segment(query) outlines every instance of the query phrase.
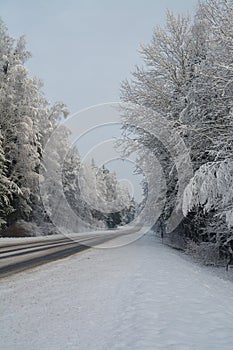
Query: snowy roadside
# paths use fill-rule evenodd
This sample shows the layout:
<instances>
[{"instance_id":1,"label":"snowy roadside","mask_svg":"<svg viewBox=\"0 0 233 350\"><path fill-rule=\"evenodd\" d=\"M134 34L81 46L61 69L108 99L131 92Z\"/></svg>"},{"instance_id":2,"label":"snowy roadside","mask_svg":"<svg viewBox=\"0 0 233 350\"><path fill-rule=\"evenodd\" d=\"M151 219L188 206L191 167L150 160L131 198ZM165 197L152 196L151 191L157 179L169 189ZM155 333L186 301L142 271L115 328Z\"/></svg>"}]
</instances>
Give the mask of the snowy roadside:
<instances>
[{"instance_id":1,"label":"snowy roadside","mask_svg":"<svg viewBox=\"0 0 233 350\"><path fill-rule=\"evenodd\" d=\"M233 267L231 266L230 266L228 271L226 271L226 266L225 266L205 265L202 261L199 261L196 259L191 255L181 250L176 250L177 254L178 255L183 259L197 266L204 271L205 271L218 277L221 279L233 282ZM172 246L171 249L173 249ZM232 287L233 289L233 284Z\"/></svg>"},{"instance_id":2,"label":"snowy roadside","mask_svg":"<svg viewBox=\"0 0 233 350\"><path fill-rule=\"evenodd\" d=\"M1 314L0 333L2 350L35 350L39 349L58 350L107 350L111 349L134 350L158 350L162 349L175 350L220 350L232 350L233 336L233 286L231 282L223 280L203 268L180 256L180 253L160 244L153 235L149 234L129 245L114 249L93 249L71 257L1 280Z\"/></svg>"}]
</instances>

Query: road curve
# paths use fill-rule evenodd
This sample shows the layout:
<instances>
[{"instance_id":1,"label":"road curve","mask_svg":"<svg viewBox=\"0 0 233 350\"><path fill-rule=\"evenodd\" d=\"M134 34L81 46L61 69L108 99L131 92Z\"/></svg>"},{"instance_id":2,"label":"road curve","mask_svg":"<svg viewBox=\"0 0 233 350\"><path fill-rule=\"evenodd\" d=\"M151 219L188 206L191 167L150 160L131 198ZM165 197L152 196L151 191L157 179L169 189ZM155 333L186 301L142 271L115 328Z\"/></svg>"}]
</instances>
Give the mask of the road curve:
<instances>
[{"instance_id":1,"label":"road curve","mask_svg":"<svg viewBox=\"0 0 233 350\"><path fill-rule=\"evenodd\" d=\"M69 238L63 238L39 239L27 242L7 243L0 243L0 278L43 264L83 251L108 239L110 239L110 234L104 237L96 235L90 235L79 237L78 241L75 241Z\"/></svg>"},{"instance_id":2,"label":"road curve","mask_svg":"<svg viewBox=\"0 0 233 350\"><path fill-rule=\"evenodd\" d=\"M111 230L103 232L99 231L83 234L76 237L60 237L54 236L44 237L40 239L38 238L26 240L24 239L20 239L13 243L9 242L5 243L0 241L0 278L2 278L37 266L43 264L59 259L64 258L70 255L81 252L94 246L99 245L108 241L115 239L120 236L129 234L135 232L135 227L134 229L122 230Z\"/></svg>"}]
</instances>

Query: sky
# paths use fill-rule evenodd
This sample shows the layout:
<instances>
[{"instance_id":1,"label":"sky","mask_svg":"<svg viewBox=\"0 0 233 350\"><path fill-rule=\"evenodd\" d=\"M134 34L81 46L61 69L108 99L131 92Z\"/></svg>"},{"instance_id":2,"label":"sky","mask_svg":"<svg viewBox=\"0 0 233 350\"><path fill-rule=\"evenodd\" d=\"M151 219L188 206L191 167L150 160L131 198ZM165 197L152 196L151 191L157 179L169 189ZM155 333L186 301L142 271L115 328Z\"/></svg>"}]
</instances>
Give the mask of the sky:
<instances>
[{"instance_id":1,"label":"sky","mask_svg":"<svg viewBox=\"0 0 233 350\"><path fill-rule=\"evenodd\" d=\"M140 44L146 44L150 42L154 27L165 25L165 16L167 8L177 13L192 13L198 0L78 0L0 0L0 15L8 27L10 35L17 38L22 34L26 35L27 45L33 56L27 64L31 74L43 79L45 95L53 102L64 101L72 113L95 104L110 102L119 100L119 89L121 81L130 77L130 72L134 71L134 66L142 63L139 53Z\"/></svg>"},{"instance_id":2,"label":"sky","mask_svg":"<svg viewBox=\"0 0 233 350\"><path fill-rule=\"evenodd\" d=\"M109 103L119 101L120 84L124 79L129 78L136 65L142 65L142 60L139 53L140 45L149 43L156 26L165 26L166 11L170 10L176 13L192 14L199 0L54 0L0 0L0 15L7 26L11 36L18 38L22 35L26 35L27 47L32 52L32 57L26 64L31 75L40 78L44 83L43 90L47 99L53 103L57 101L62 101L66 103L73 117L69 123L73 128L73 139L77 139L76 145L82 158L91 155L90 151L94 154L97 165L103 164L104 159L109 168L117 173L118 179L132 183L128 187L139 202L143 191L140 185L142 178L133 174L135 156L128 162L115 159L117 156L112 140L118 138L120 134L120 121L119 117ZM100 110L104 120L104 126L100 121ZM109 123L104 118L109 116ZM99 109L100 103L105 105ZM96 107L89 109L92 105L97 105ZM110 123L115 121L115 127ZM88 109L83 112L79 111L84 109ZM79 134L81 129L84 134Z\"/></svg>"}]
</instances>

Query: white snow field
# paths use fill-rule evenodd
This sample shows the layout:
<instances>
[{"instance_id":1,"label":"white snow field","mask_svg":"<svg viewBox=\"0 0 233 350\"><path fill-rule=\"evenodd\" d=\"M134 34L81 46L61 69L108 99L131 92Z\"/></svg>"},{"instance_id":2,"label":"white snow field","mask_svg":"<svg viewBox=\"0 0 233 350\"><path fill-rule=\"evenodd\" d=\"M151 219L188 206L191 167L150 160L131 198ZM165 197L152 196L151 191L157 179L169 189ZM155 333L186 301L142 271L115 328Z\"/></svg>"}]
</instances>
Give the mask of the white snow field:
<instances>
[{"instance_id":1,"label":"white snow field","mask_svg":"<svg viewBox=\"0 0 233 350\"><path fill-rule=\"evenodd\" d=\"M151 233L131 244L116 249L92 249L68 258L35 268L29 271L3 279L1 283L1 314L0 335L1 349L22 350L128 350L161 350L233 350L233 285L231 281L223 280L200 266L182 258L179 253L159 243Z\"/></svg>"}]
</instances>

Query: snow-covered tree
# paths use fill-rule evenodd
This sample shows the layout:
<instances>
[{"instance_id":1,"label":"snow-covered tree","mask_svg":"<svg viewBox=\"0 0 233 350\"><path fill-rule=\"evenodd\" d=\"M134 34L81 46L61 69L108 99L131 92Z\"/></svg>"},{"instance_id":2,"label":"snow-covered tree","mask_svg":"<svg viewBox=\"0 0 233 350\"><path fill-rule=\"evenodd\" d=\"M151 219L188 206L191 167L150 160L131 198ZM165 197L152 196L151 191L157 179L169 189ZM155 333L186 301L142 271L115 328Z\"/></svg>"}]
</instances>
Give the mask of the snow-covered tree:
<instances>
[{"instance_id":1,"label":"snow-covered tree","mask_svg":"<svg viewBox=\"0 0 233 350\"><path fill-rule=\"evenodd\" d=\"M205 212L210 212L213 210L218 211L218 215L224 215L227 223L229 227L233 227L232 215L233 209L233 164L232 160L226 160L224 161L207 163L200 167L186 188L184 193L183 210L185 215L195 207L201 206Z\"/></svg>"},{"instance_id":2,"label":"snow-covered tree","mask_svg":"<svg viewBox=\"0 0 233 350\"><path fill-rule=\"evenodd\" d=\"M1 46L0 56L1 67L0 74L0 113L1 117L0 122L2 133L2 145L6 159L6 174L9 180L14 183L20 188L20 192L14 194L12 204L15 209L16 216L20 216L25 218L29 216L31 208L30 194L36 180L37 176L36 170L39 165L39 156L38 149L40 149L39 134L39 130L35 114L35 110L38 105L38 87L36 82L28 77L28 73L24 65L24 61L29 55L24 46L24 39L22 38L15 44L14 40L8 36L4 23L0 22L0 48Z\"/></svg>"},{"instance_id":3,"label":"snow-covered tree","mask_svg":"<svg viewBox=\"0 0 233 350\"><path fill-rule=\"evenodd\" d=\"M131 144L132 132L136 141L134 149L140 149L140 155L139 159L143 160L144 156L143 152L147 153L148 149L158 158L166 176L167 186L166 203L163 215L165 219L169 217L171 212L175 206L180 205L177 201L176 197L177 193L177 183L178 179L177 172L168 142L176 144L176 135L181 135L185 140L187 146L191 148L193 144L193 138L182 119L182 114L187 108L187 94L192 85L197 73L196 67L204 57L204 49L203 40L199 38L200 30L194 29L189 17L181 16L176 17L172 14L168 12L167 19L167 25L165 29L156 28L151 42L148 46L143 46L141 51L144 58L145 65L144 68L136 68L131 82L126 81L122 85L122 101L127 103L127 107L123 107L123 122L126 138ZM174 129L174 132L170 132L170 140L166 140L166 130L170 130ZM157 127L159 137L149 133ZM148 161L148 171L153 168L152 164ZM154 176L153 171L150 176L153 181ZM193 147L193 153L197 153L195 147ZM158 121L157 114L159 117L160 125L157 125ZM202 38L206 33L202 32ZM127 149L129 144L126 140ZM183 201L180 196L179 201ZM153 162L153 156L150 161ZM190 151L192 157L192 149ZM184 161L180 158L180 162Z\"/></svg>"},{"instance_id":4,"label":"snow-covered tree","mask_svg":"<svg viewBox=\"0 0 233 350\"><path fill-rule=\"evenodd\" d=\"M233 141L232 137L233 133L233 69L232 65L233 39L232 23L233 19L233 4L232 0L212 0L201 3L197 17L204 22L209 34L208 47L205 64L201 67L200 74L195 85L193 96L196 95L194 105L198 107L191 112L197 115L199 120L199 128L196 129L196 134L202 134L210 139L208 152L210 156L207 163L202 165L193 178L185 191L183 207L184 214L187 215L195 208L199 208L203 212L208 214L202 233L199 237L199 240L210 240L216 244L222 252L224 250L228 257L232 258L233 254L232 219L233 198L232 194L233 178L232 166L233 162Z\"/></svg>"},{"instance_id":5,"label":"snow-covered tree","mask_svg":"<svg viewBox=\"0 0 233 350\"><path fill-rule=\"evenodd\" d=\"M233 68L232 64L233 44L233 33L232 29L233 15L233 0L208 0L201 3L193 19L181 16L176 17L168 12L167 25L165 29L156 28L151 43L141 49L144 60L144 68L136 68L132 81L125 81L122 86L122 101L127 102L127 106L123 108L123 121L126 151L139 150L139 163L143 158L143 152L151 151L159 160L166 178L167 186L167 202L162 216L165 221L174 206L174 199L177 194L177 183L179 176L171 154L161 136L166 125L173 128L175 134L179 135L184 141L189 152L195 174L185 192L183 209L188 218L184 220L185 226L185 234L198 240L209 239L208 232L212 231L211 237L221 236L220 247L229 239L232 212L231 207L232 203L228 196L220 202L216 200L215 193L216 179L214 174L218 173L218 181L224 186L217 192L217 196L224 198L225 192L232 184L232 172L231 168L233 147L232 140L233 130L232 126L233 106ZM162 126L160 135L156 138L149 132L157 127L158 120L157 115L166 122ZM153 156L147 167L152 168ZM224 168L226 178L220 176ZM211 203L211 209L207 209L207 203ZM178 199L182 206L183 197ZM227 221L224 227L223 216ZM156 175L151 172L151 179ZM136 141L132 147L132 139Z\"/></svg>"},{"instance_id":6,"label":"snow-covered tree","mask_svg":"<svg viewBox=\"0 0 233 350\"><path fill-rule=\"evenodd\" d=\"M133 209L134 203L131 199L128 191L129 190L121 186L114 172L110 172L105 166L97 167L92 161L92 164L84 163L81 169L79 178L81 191L80 192L82 198L85 203L88 204L88 209L91 210L92 218L93 223L93 218L101 221L111 228L127 223L133 219L134 210ZM87 208L85 212L88 212Z\"/></svg>"},{"instance_id":7,"label":"snow-covered tree","mask_svg":"<svg viewBox=\"0 0 233 350\"><path fill-rule=\"evenodd\" d=\"M36 198L39 194L38 181L38 172L44 145L55 125L55 122L62 110L66 113L64 107L61 103L51 107L41 91L42 84L38 79L30 77L28 71L25 66L25 61L30 57L30 53L26 50L24 36L16 41L8 35L6 27L1 20L0 25L0 123L2 135L2 146L5 157L5 173L10 183L17 187L20 190L14 192L8 199L14 209L8 219L9 223L21 218L28 220L32 214Z\"/></svg>"},{"instance_id":8,"label":"snow-covered tree","mask_svg":"<svg viewBox=\"0 0 233 350\"><path fill-rule=\"evenodd\" d=\"M3 148L2 147L2 136L0 132L0 228L3 228L6 224L8 215L14 211L13 206L12 208L11 202L12 198L15 193L20 194L20 190L14 182L9 180L6 175L6 160Z\"/></svg>"}]
</instances>

